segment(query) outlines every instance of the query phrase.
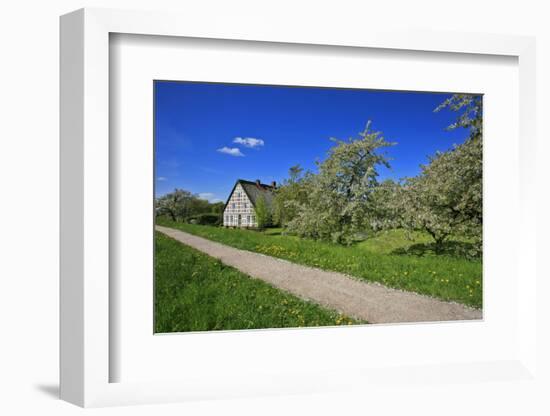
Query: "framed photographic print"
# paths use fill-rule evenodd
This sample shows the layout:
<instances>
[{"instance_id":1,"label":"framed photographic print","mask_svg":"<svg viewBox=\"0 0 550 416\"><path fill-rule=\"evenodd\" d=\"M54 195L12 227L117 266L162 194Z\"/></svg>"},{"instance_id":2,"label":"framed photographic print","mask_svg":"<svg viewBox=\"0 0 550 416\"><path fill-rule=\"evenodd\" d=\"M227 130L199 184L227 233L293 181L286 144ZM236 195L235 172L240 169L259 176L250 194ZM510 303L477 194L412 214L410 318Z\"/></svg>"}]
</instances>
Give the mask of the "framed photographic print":
<instances>
[{"instance_id":1,"label":"framed photographic print","mask_svg":"<svg viewBox=\"0 0 550 416\"><path fill-rule=\"evenodd\" d=\"M354 89L171 81L154 81L155 117L155 212L158 233L155 237L155 333L215 330L250 329L482 319L482 95ZM386 132L377 131L373 126L382 126ZM364 120L367 114L378 123Z\"/></svg>"},{"instance_id":2,"label":"framed photographic print","mask_svg":"<svg viewBox=\"0 0 550 416\"><path fill-rule=\"evenodd\" d=\"M534 368L535 276L529 258L534 238L529 232L529 173L533 166L534 50L531 38L481 35L363 32L327 35L320 27L305 34L297 27L284 30L268 24L250 28L246 35L233 33L229 24L203 26L188 16L86 9L61 17L61 207L61 396L82 407L277 394L314 393L388 384L429 383L436 373L439 381L527 380Z\"/></svg>"}]
</instances>

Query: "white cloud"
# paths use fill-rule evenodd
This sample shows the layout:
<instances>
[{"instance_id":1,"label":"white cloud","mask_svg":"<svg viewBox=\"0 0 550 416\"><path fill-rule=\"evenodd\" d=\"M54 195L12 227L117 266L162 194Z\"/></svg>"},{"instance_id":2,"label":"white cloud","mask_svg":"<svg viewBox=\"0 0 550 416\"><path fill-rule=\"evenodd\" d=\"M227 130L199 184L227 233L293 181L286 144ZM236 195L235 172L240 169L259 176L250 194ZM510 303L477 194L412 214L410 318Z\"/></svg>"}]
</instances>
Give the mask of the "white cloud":
<instances>
[{"instance_id":1,"label":"white cloud","mask_svg":"<svg viewBox=\"0 0 550 416\"><path fill-rule=\"evenodd\" d=\"M203 193L199 193L198 196L201 199L207 200L211 203L214 203L221 202L223 201L219 198L217 198L215 194L210 192L205 192Z\"/></svg>"},{"instance_id":2,"label":"white cloud","mask_svg":"<svg viewBox=\"0 0 550 416\"><path fill-rule=\"evenodd\" d=\"M223 147L216 150L218 151L218 152L230 155L236 157L241 157L245 156L240 150L239 148L230 148L226 146Z\"/></svg>"},{"instance_id":3,"label":"white cloud","mask_svg":"<svg viewBox=\"0 0 550 416\"><path fill-rule=\"evenodd\" d=\"M259 147L264 145L264 140L250 137L247 138L237 137L233 140L233 143L241 144L242 145L249 148L254 148Z\"/></svg>"},{"instance_id":4,"label":"white cloud","mask_svg":"<svg viewBox=\"0 0 550 416\"><path fill-rule=\"evenodd\" d=\"M157 181L166 181L167 179L166 177L160 176L161 177L157 177Z\"/></svg>"}]
</instances>

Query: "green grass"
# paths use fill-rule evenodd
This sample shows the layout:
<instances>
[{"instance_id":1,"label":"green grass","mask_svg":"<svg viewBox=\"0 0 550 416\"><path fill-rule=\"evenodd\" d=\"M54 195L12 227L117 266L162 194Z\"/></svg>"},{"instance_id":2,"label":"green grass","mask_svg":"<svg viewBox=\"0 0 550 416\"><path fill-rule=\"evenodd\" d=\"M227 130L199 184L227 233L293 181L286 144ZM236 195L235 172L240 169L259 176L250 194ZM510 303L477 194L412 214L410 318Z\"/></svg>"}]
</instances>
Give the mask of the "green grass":
<instances>
[{"instance_id":1,"label":"green grass","mask_svg":"<svg viewBox=\"0 0 550 416\"><path fill-rule=\"evenodd\" d=\"M398 230L386 232L350 247L310 240L282 234L280 229L274 229L267 232L195 225L171 222L160 218L159 224L175 228L238 248L261 253L302 264L345 273L369 281L379 282L387 286L433 296L444 300L453 301L480 308L482 304L482 264L480 259L474 260L463 258L454 254L457 246L467 245L468 241L450 241L446 255L435 255L429 237L420 233L415 233L412 240L407 239L404 231Z\"/></svg>"},{"instance_id":2,"label":"green grass","mask_svg":"<svg viewBox=\"0 0 550 416\"><path fill-rule=\"evenodd\" d=\"M277 289L260 280L254 279L192 248L178 242L157 232L155 238L155 333L195 331L319 326L336 325L346 325L360 322L338 313L300 299L292 295Z\"/></svg>"}]
</instances>

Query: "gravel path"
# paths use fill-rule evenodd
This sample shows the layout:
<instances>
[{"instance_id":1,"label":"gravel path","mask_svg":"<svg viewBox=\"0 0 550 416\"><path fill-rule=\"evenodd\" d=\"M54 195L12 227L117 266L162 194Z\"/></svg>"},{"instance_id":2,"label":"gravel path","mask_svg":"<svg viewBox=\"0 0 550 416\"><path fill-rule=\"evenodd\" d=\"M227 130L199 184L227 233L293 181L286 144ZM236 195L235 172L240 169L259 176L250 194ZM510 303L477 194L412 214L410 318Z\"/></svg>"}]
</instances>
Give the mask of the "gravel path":
<instances>
[{"instance_id":1,"label":"gravel path","mask_svg":"<svg viewBox=\"0 0 550 416\"><path fill-rule=\"evenodd\" d=\"M231 247L175 229L160 226L156 226L157 230L212 257L216 258L250 276L263 280L276 287L288 291L301 298L312 301L350 316L365 320L371 323L419 322L434 321L465 320L482 319L482 311L452 302L446 302L410 292L393 289L374 283L357 280L341 273L327 271L297 264L284 260Z\"/></svg>"}]
</instances>

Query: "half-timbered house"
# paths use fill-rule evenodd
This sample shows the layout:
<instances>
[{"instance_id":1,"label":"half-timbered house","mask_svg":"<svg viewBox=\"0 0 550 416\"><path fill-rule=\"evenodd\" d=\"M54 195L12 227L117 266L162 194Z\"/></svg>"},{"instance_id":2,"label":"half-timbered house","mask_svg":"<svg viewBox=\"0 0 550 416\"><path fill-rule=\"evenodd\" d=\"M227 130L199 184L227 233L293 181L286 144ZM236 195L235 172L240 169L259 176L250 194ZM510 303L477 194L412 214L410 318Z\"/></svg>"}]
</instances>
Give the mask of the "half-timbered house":
<instances>
[{"instance_id":1,"label":"half-timbered house","mask_svg":"<svg viewBox=\"0 0 550 416\"><path fill-rule=\"evenodd\" d=\"M236 182L228 198L224 208L223 217L223 225L229 227L255 228L258 227L255 211L257 201L262 197L265 201L266 205L270 208L272 204L273 196L273 192L277 183L272 182L271 185L261 184L260 180L250 181L239 179Z\"/></svg>"}]
</instances>

